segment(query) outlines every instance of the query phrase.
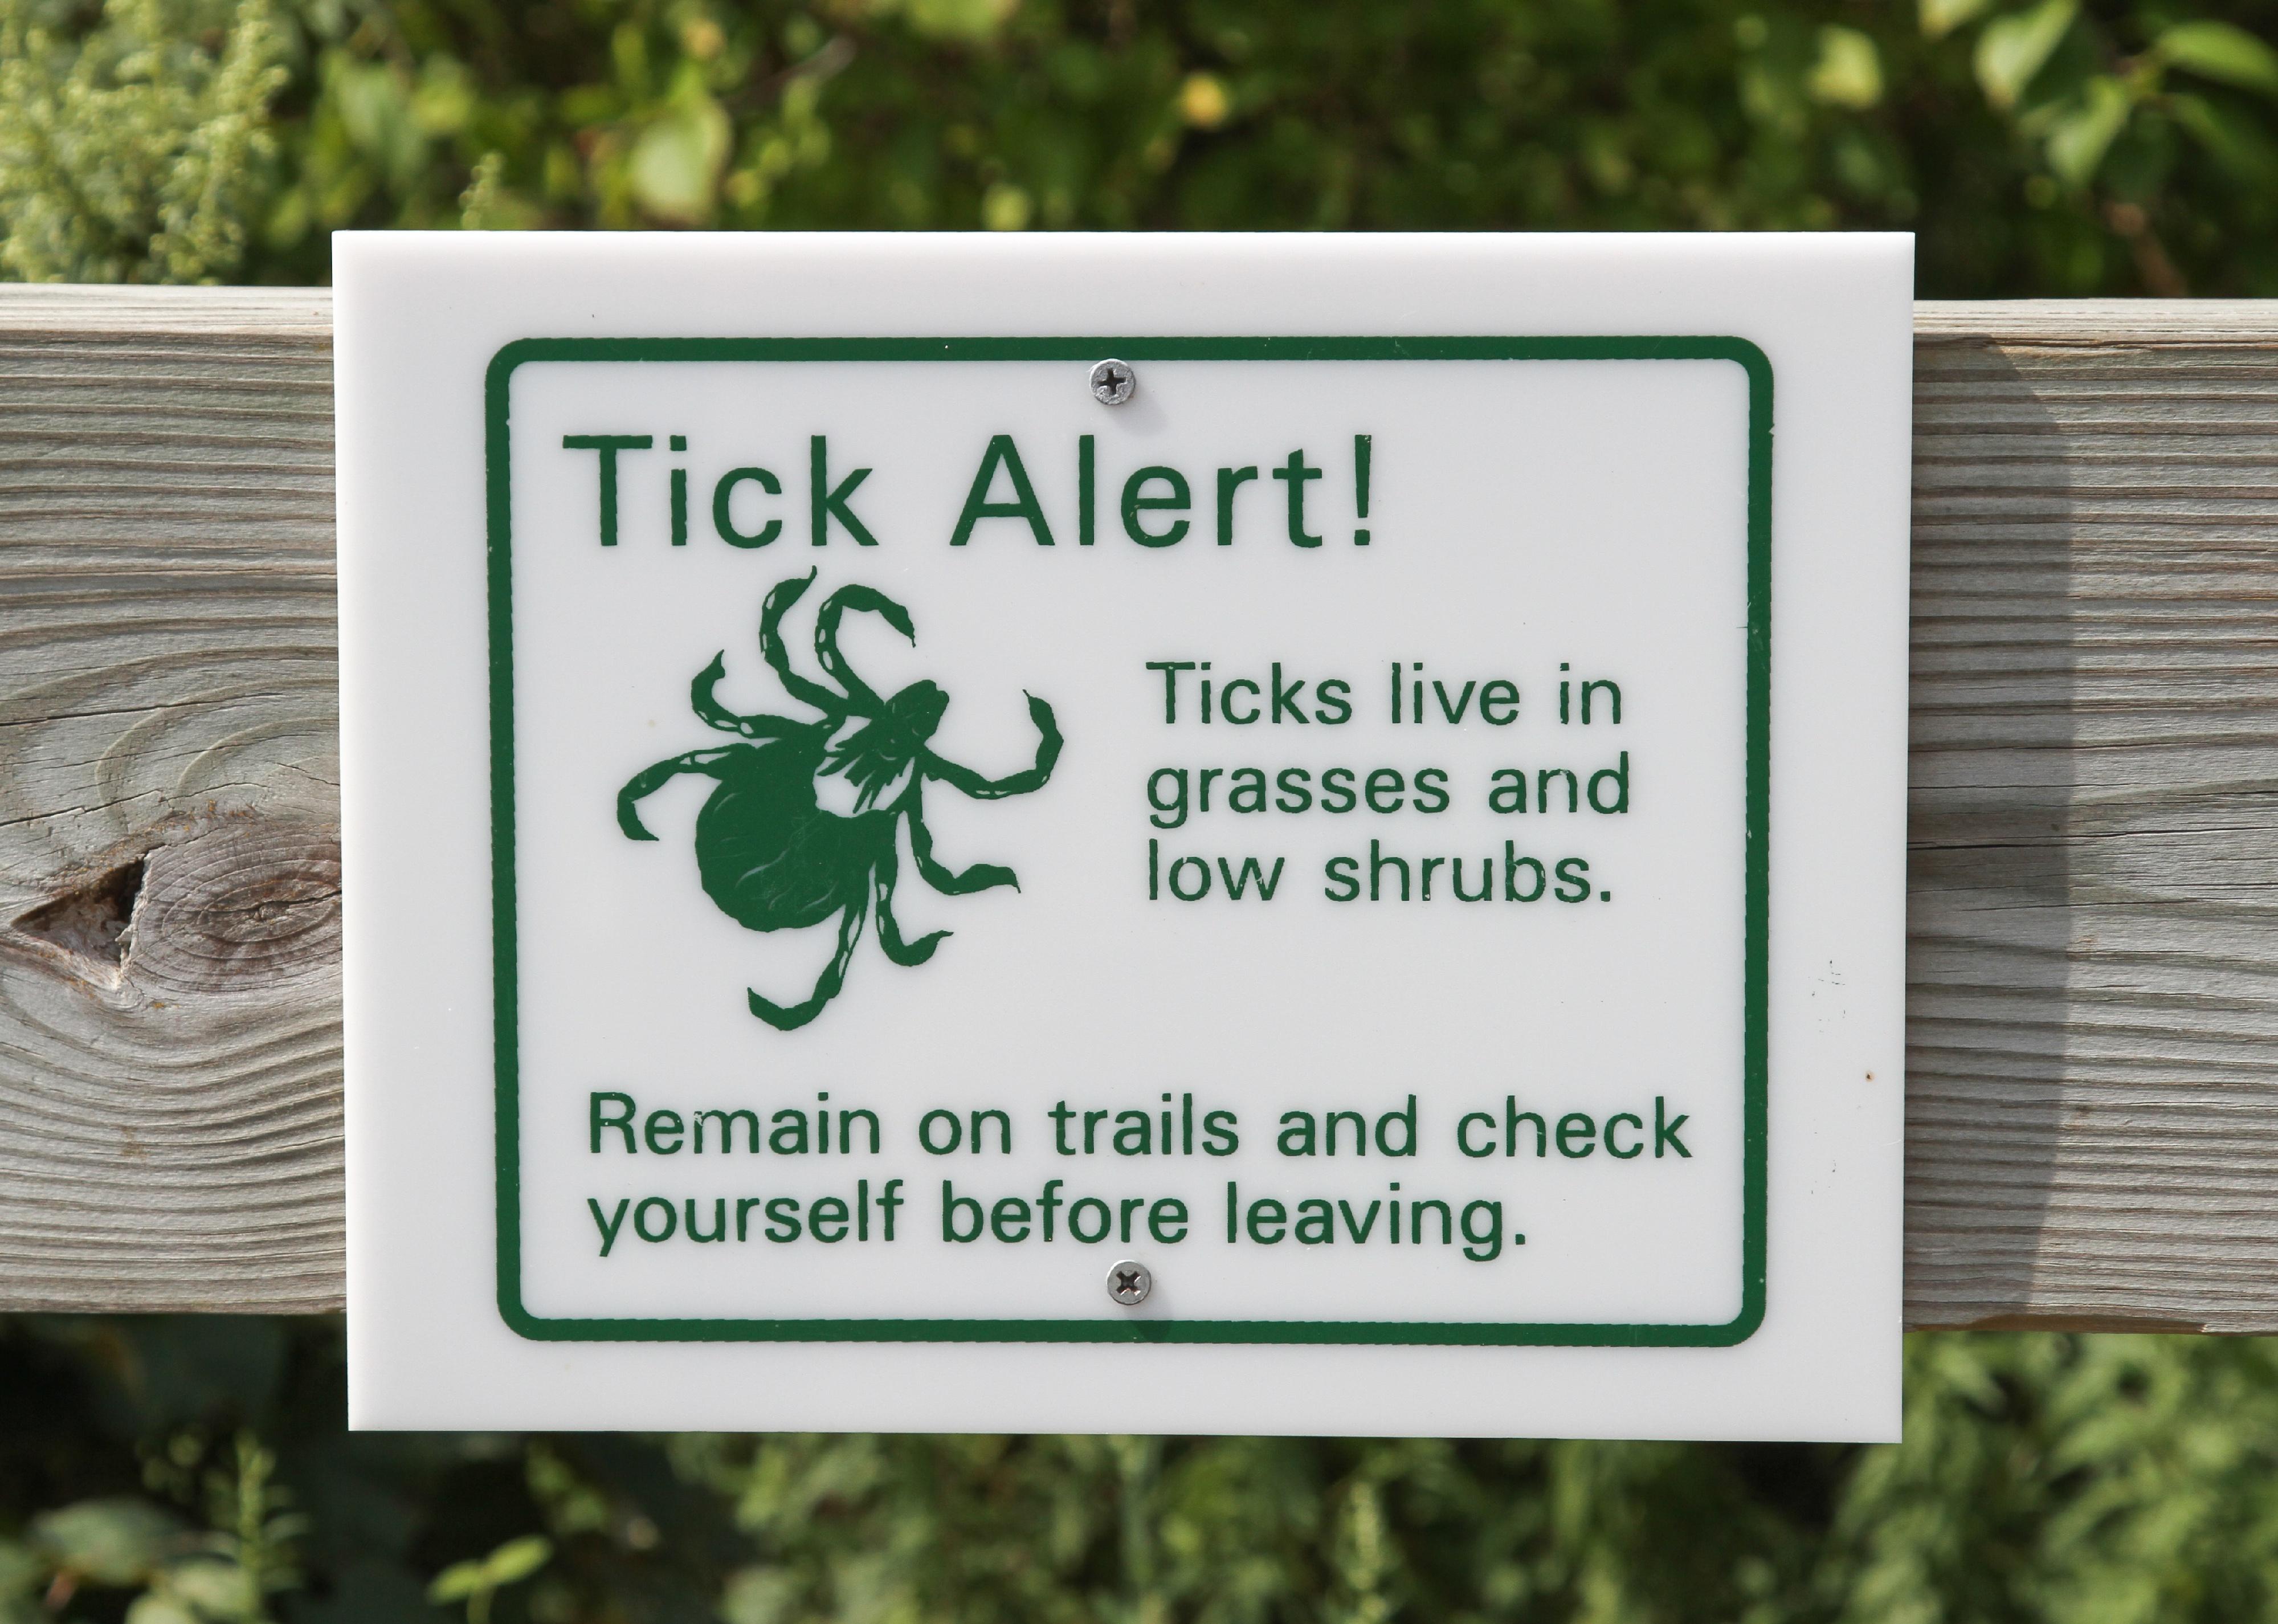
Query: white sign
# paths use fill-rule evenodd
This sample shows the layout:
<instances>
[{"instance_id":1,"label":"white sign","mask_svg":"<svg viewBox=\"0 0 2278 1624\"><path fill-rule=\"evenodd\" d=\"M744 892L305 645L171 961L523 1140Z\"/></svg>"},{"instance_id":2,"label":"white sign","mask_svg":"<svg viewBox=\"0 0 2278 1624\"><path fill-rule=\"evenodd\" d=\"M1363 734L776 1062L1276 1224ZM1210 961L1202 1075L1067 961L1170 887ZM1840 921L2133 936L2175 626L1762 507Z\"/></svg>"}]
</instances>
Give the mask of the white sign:
<instances>
[{"instance_id":1,"label":"white sign","mask_svg":"<svg viewBox=\"0 0 2278 1624\"><path fill-rule=\"evenodd\" d=\"M360 1426L975 1429L1889 1438L1898 1423L1910 242L1906 238L722 238L345 235L337 249L354 1421Z\"/></svg>"}]
</instances>

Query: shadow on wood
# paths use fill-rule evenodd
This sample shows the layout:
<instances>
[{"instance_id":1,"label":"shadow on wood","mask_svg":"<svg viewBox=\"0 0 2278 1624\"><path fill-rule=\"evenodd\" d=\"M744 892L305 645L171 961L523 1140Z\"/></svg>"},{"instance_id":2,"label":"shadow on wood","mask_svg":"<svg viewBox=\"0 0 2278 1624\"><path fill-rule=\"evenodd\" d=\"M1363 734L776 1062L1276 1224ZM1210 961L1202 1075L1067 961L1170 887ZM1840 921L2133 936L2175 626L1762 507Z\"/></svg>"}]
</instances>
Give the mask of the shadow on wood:
<instances>
[{"instance_id":1,"label":"shadow on wood","mask_svg":"<svg viewBox=\"0 0 2278 1624\"><path fill-rule=\"evenodd\" d=\"M2266 1331L2278 1328L2278 835L2270 794L2278 785L2278 311L2267 305L1926 306L1918 316L1917 632L1908 1304L1914 1322Z\"/></svg>"},{"instance_id":2,"label":"shadow on wood","mask_svg":"<svg viewBox=\"0 0 2278 1624\"><path fill-rule=\"evenodd\" d=\"M2070 1008L2070 846L2065 837L2073 805L2074 541L2065 439L2014 364L1992 342L1965 339L1917 345L1915 372L1908 905L1907 1270L1910 1310L1964 1322L2030 1302L2052 1172Z\"/></svg>"}]
</instances>

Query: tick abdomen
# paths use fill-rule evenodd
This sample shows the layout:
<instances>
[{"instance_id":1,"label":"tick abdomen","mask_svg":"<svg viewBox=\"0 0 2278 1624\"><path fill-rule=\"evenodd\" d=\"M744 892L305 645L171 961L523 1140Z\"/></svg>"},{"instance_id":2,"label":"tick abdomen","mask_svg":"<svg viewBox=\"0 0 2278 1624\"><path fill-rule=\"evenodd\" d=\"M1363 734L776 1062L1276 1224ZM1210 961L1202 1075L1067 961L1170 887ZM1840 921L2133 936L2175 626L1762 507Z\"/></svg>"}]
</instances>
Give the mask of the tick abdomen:
<instances>
[{"instance_id":1,"label":"tick abdomen","mask_svg":"<svg viewBox=\"0 0 2278 1624\"><path fill-rule=\"evenodd\" d=\"M759 931L801 928L821 923L865 896L872 859L880 841L892 838L883 814L848 820L824 811L815 802L813 775L817 750L785 743L740 752L697 817L695 843L701 884L713 900L739 923Z\"/></svg>"}]
</instances>

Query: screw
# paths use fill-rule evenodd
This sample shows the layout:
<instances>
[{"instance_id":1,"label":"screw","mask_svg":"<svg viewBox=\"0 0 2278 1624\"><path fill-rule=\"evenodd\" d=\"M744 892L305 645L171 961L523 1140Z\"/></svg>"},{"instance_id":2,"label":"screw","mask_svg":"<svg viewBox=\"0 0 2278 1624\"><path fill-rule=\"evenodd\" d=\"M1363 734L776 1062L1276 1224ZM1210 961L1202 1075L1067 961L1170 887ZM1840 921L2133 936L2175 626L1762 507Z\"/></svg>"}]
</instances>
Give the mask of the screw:
<instances>
[{"instance_id":1,"label":"screw","mask_svg":"<svg viewBox=\"0 0 2278 1624\"><path fill-rule=\"evenodd\" d=\"M1152 1274L1145 1266L1137 1262L1126 1260L1115 1263L1107 1275L1107 1290L1112 1299L1123 1306L1137 1306L1151 1294Z\"/></svg>"},{"instance_id":2,"label":"screw","mask_svg":"<svg viewBox=\"0 0 2278 1624\"><path fill-rule=\"evenodd\" d=\"M1135 392L1136 383L1135 372L1128 363L1111 358L1097 363L1091 370L1089 376L1090 387L1095 398L1106 406L1119 406L1128 402Z\"/></svg>"}]
</instances>

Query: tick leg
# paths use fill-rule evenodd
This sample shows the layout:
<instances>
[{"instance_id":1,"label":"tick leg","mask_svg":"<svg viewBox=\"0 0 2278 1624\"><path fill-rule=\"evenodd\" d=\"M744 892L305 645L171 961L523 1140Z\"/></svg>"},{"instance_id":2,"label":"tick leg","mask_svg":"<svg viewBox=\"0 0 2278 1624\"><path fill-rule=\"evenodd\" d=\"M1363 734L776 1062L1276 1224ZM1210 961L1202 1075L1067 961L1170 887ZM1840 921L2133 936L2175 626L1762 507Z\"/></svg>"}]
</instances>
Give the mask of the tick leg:
<instances>
[{"instance_id":1,"label":"tick leg","mask_svg":"<svg viewBox=\"0 0 2278 1624\"><path fill-rule=\"evenodd\" d=\"M1041 736L1033 768L997 779L988 779L972 770L946 760L929 749L921 752L921 765L926 773L976 799L998 799L1030 793L1043 786L1048 780L1060 754L1063 739L1050 704L1030 694L1028 707Z\"/></svg>"},{"instance_id":2,"label":"tick leg","mask_svg":"<svg viewBox=\"0 0 2278 1624\"><path fill-rule=\"evenodd\" d=\"M716 656L691 683L691 700L695 714L709 726L754 739L783 739L803 730L802 725L783 718L766 716L739 716L717 702L714 691L724 674L724 654Z\"/></svg>"},{"instance_id":3,"label":"tick leg","mask_svg":"<svg viewBox=\"0 0 2278 1624\"><path fill-rule=\"evenodd\" d=\"M865 586L847 586L832 594L819 611L814 643L817 658L824 671L845 688L856 712L875 716L883 709L878 695L850 669L837 647L840 618L847 609L876 613L914 644L913 624L908 612L896 601Z\"/></svg>"},{"instance_id":4,"label":"tick leg","mask_svg":"<svg viewBox=\"0 0 2278 1624\"><path fill-rule=\"evenodd\" d=\"M886 956L895 964L909 968L924 963L932 957L939 943L952 933L945 930L934 931L913 942L906 942L891 910L891 900L898 878L898 858L890 845L873 871L875 905L880 944Z\"/></svg>"},{"instance_id":5,"label":"tick leg","mask_svg":"<svg viewBox=\"0 0 2278 1624\"><path fill-rule=\"evenodd\" d=\"M807 1000L788 1007L771 1002L755 990L746 989L751 1013L776 1030L789 1031L810 1023L841 989L846 969L860 937L868 901L867 894L848 906L842 915L837 949Z\"/></svg>"},{"instance_id":6,"label":"tick leg","mask_svg":"<svg viewBox=\"0 0 2278 1624\"><path fill-rule=\"evenodd\" d=\"M652 841L656 838L644 827L635 808L637 803L676 777L684 773L695 773L719 778L718 765L741 747L730 746L709 750L691 752L657 763L638 773L622 788L617 798L617 820L623 831L630 839Z\"/></svg>"},{"instance_id":7,"label":"tick leg","mask_svg":"<svg viewBox=\"0 0 2278 1624\"><path fill-rule=\"evenodd\" d=\"M913 851L920 874L936 890L949 896L968 894L993 887L1009 885L1019 890L1018 880L1013 870L1001 865L977 863L961 871L952 871L935 858L931 833L923 821L921 808L914 797L908 814Z\"/></svg>"},{"instance_id":8,"label":"tick leg","mask_svg":"<svg viewBox=\"0 0 2278 1624\"><path fill-rule=\"evenodd\" d=\"M777 584L763 601L758 638L764 658L791 697L838 718L845 713L845 699L824 686L793 672L780 635L780 619L816 579L816 571L811 570L806 577L790 578Z\"/></svg>"}]
</instances>

